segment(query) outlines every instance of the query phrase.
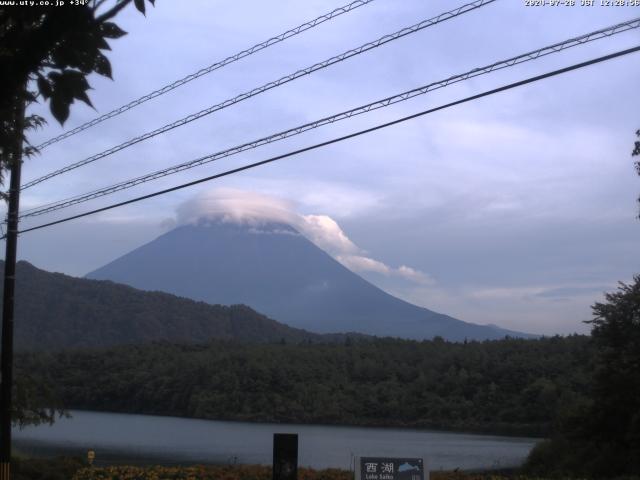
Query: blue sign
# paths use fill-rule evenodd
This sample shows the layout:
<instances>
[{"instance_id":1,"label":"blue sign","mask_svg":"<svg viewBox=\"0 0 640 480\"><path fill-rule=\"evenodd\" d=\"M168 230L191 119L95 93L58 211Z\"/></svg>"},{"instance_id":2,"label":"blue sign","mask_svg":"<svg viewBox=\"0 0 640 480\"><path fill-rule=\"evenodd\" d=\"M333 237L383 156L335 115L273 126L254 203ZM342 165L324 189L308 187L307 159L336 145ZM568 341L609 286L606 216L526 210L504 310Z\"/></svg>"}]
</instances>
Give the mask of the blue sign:
<instances>
[{"instance_id":1,"label":"blue sign","mask_svg":"<svg viewBox=\"0 0 640 480\"><path fill-rule=\"evenodd\" d=\"M422 458L400 458L378 457L360 457L358 469L358 480L425 480L425 472L424 463Z\"/></svg>"}]
</instances>

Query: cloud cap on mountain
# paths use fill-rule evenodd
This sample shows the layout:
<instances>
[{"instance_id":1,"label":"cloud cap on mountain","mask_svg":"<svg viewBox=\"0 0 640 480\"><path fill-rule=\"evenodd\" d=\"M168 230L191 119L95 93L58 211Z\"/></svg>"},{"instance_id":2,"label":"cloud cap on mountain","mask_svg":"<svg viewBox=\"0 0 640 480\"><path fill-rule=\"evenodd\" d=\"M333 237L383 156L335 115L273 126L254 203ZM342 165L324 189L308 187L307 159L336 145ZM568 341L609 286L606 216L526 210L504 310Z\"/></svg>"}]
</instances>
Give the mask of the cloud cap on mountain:
<instances>
[{"instance_id":1,"label":"cloud cap on mountain","mask_svg":"<svg viewBox=\"0 0 640 480\"><path fill-rule=\"evenodd\" d=\"M394 268L387 265L382 261L371 258L349 238L336 221L327 215L315 214L304 215L297 212L295 202L257 192L230 188L218 188L203 192L180 205L176 211L178 224L196 224L209 221L217 221L258 227L271 223L281 223L292 227L349 269L355 272L372 272L400 277L412 282L422 284L429 284L434 282L427 274L405 265Z\"/></svg>"}]
</instances>

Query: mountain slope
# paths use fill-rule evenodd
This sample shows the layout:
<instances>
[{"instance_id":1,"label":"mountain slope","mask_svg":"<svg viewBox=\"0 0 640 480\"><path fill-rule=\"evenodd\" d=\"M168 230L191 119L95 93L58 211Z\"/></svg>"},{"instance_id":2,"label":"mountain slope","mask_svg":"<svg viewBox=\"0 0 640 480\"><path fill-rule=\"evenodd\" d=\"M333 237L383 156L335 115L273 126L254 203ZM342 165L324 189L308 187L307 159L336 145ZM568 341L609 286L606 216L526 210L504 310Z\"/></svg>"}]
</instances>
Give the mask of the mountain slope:
<instances>
[{"instance_id":1,"label":"mountain slope","mask_svg":"<svg viewBox=\"0 0 640 480\"><path fill-rule=\"evenodd\" d=\"M355 331L368 334L416 339L431 338L438 335L450 340L502 338L506 335L527 336L491 326L482 326L465 322L411 304L388 294L347 269L287 224L267 223L258 226L218 221L211 221L180 227L88 274L87 278L112 280L146 290L158 290L214 304L246 304L289 325L320 333Z\"/></svg>"},{"instance_id":2,"label":"mountain slope","mask_svg":"<svg viewBox=\"0 0 640 480\"><path fill-rule=\"evenodd\" d=\"M276 342L281 340L296 343L306 340L322 341L331 339L289 327L268 318L243 305L225 306L208 304L159 292L145 292L111 282L84 279L43 271L24 261L17 264L15 338L16 348L24 350L48 350L84 347L102 347L126 344L138 344L161 341L195 343L215 339L238 340L246 342ZM0 261L0 268L4 269L4 262ZM2 281L0 277L0 297Z\"/></svg>"}]
</instances>

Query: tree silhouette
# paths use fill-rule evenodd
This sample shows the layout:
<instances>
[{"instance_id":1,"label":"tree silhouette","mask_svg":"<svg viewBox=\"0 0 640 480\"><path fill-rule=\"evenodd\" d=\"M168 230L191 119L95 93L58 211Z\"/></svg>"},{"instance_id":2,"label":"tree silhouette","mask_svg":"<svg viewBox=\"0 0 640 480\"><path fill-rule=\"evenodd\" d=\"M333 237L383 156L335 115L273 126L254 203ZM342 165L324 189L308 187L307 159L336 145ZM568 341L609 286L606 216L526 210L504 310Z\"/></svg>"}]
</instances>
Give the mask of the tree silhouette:
<instances>
[{"instance_id":1,"label":"tree silhouette","mask_svg":"<svg viewBox=\"0 0 640 480\"><path fill-rule=\"evenodd\" d=\"M34 115L24 118L24 105L41 98L49 102L51 113L62 125L68 118L71 104L77 99L91 106L87 91L91 88L86 77L93 72L112 78L112 67L104 51L110 50L108 40L119 38L126 34L112 19L132 2L141 13L145 14L145 0L118 0L111 2L104 0L86 1L81 5L51 6L0 6L0 181L5 170L10 166L11 158L23 152L26 157L36 152L25 137L24 131L43 125L45 119ZM148 0L152 5L156 0Z\"/></svg>"},{"instance_id":2,"label":"tree silhouette","mask_svg":"<svg viewBox=\"0 0 640 480\"><path fill-rule=\"evenodd\" d=\"M132 2L141 13L145 14L145 0L80 0L61 5L46 1L47 5L16 5L0 7L0 185L6 171L11 170L11 188L9 193L0 195L9 201L3 306L2 333L2 372L0 422L2 445L0 452L0 471L6 473L10 452L10 422L33 423L53 420L54 410L39 407L37 399L47 398L34 382L23 376L14 383L12 377L13 337L13 306L18 213L20 185L20 170L23 157L32 155L37 151L28 141L24 132L44 124L44 118L34 115L25 117L26 105L41 98L48 102L54 118L62 124L68 119L71 104L77 99L91 106L87 91L91 88L86 77L94 72L112 78L112 67L104 52L110 50L108 39L117 39L126 34L112 19ZM156 0L148 0L151 5Z\"/></svg>"},{"instance_id":3,"label":"tree silhouette","mask_svg":"<svg viewBox=\"0 0 640 480\"><path fill-rule=\"evenodd\" d=\"M575 402L567 411L561 413L558 431L552 440L540 444L532 451L527 464L533 473L563 475L585 475L603 478L619 475L640 475L640 275L635 275L632 284L619 283L618 291L604 295L606 302L597 302L592 307L594 319L586 322L592 325L591 335L595 354L591 391L587 404ZM640 156L640 129L635 133L639 139L635 141L632 156ZM634 166L640 176L640 161L635 161Z\"/></svg>"}]
</instances>

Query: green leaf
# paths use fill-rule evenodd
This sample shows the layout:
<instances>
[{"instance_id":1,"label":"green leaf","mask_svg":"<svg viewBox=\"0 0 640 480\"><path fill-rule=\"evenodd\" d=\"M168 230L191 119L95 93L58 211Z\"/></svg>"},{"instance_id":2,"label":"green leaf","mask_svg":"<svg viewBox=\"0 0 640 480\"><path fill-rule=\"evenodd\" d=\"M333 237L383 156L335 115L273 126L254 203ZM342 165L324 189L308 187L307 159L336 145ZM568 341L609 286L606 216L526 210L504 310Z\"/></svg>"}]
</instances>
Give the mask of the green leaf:
<instances>
[{"instance_id":1,"label":"green leaf","mask_svg":"<svg viewBox=\"0 0 640 480\"><path fill-rule=\"evenodd\" d=\"M46 124L46 120L42 117L33 113L32 115L26 116L24 120L24 130L34 130L40 128ZM28 139L27 142L29 144Z\"/></svg>"},{"instance_id":2,"label":"green leaf","mask_svg":"<svg viewBox=\"0 0 640 480\"><path fill-rule=\"evenodd\" d=\"M87 94L90 87L83 72L67 69L60 73L52 71L49 75L52 85L51 100L51 109L56 119L63 123L69 115L69 106L73 103L75 99L82 101L93 108L93 106Z\"/></svg>"},{"instance_id":3,"label":"green leaf","mask_svg":"<svg viewBox=\"0 0 640 480\"><path fill-rule=\"evenodd\" d=\"M86 90L81 90L83 91L76 92L75 97L76 98L82 101L89 106L93 108L94 108L91 101L86 92Z\"/></svg>"},{"instance_id":4,"label":"green leaf","mask_svg":"<svg viewBox=\"0 0 640 480\"><path fill-rule=\"evenodd\" d=\"M111 50L110 46L106 40L102 37L98 37L96 42L99 49L106 50Z\"/></svg>"},{"instance_id":5,"label":"green leaf","mask_svg":"<svg viewBox=\"0 0 640 480\"><path fill-rule=\"evenodd\" d=\"M63 125L68 118L69 114L69 106L70 104L59 97L51 97L50 107L51 111L54 117Z\"/></svg>"},{"instance_id":6,"label":"green leaf","mask_svg":"<svg viewBox=\"0 0 640 480\"><path fill-rule=\"evenodd\" d=\"M95 56L98 51L99 43L97 38L89 36L90 37L83 36L81 40L78 40L80 46L71 48L65 45L60 45L52 51L52 57L54 62L58 68L64 68L69 67L76 68L85 73L89 73L93 70Z\"/></svg>"},{"instance_id":7,"label":"green leaf","mask_svg":"<svg viewBox=\"0 0 640 480\"><path fill-rule=\"evenodd\" d=\"M110 22L105 22L100 25L100 29L103 37L108 38L116 39L121 37L127 34L127 33L114 23Z\"/></svg>"},{"instance_id":8,"label":"green leaf","mask_svg":"<svg viewBox=\"0 0 640 480\"><path fill-rule=\"evenodd\" d=\"M89 86L83 73L73 70L64 70L60 76L55 81L54 96L58 95L62 95L64 98L71 99L75 97L77 92L87 90Z\"/></svg>"},{"instance_id":9,"label":"green leaf","mask_svg":"<svg viewBox=\"0 0 640 480\"><path fill-rule=\"evenodd\" d=\"M106 56L99 52L98 53L95 58L94 71L97 73L112 79L112 71L110 63Z\"/></svg>"},{"instance_id":10,"label":"green leaf","mask_svg":"<svg viewBox=\"0 0 640 480\"><path fill-rule=\"evenodd\" d=\"M38 90L45 100L51 97L52 93L52 89L50 84L48 80L44 77L42 75L38 74L37 78L37 82Z\"/></svg>"},{"instance_id":11,"label":"green leaf","mask_svg":"<svg viewBox=\"0 0 640 480\"><path fill-rule=\"evenodd\" d=\"M145 15L145 0L134 0L135 7L144 15Z\"/></svg>"},{"instance_id":12,"label":"green leaf","mask_svg":"<svg viewBox=\"0 0 640 480\"><path fill-rule=\"evenodd\" d=\"M76 98L92 106L92 105L86 93L86 91L90 89L89 85L84 74L74 71L64 71L64 77L65 87L67 88L68 94L71 98Z\"/></svg>"}]
</instances>

